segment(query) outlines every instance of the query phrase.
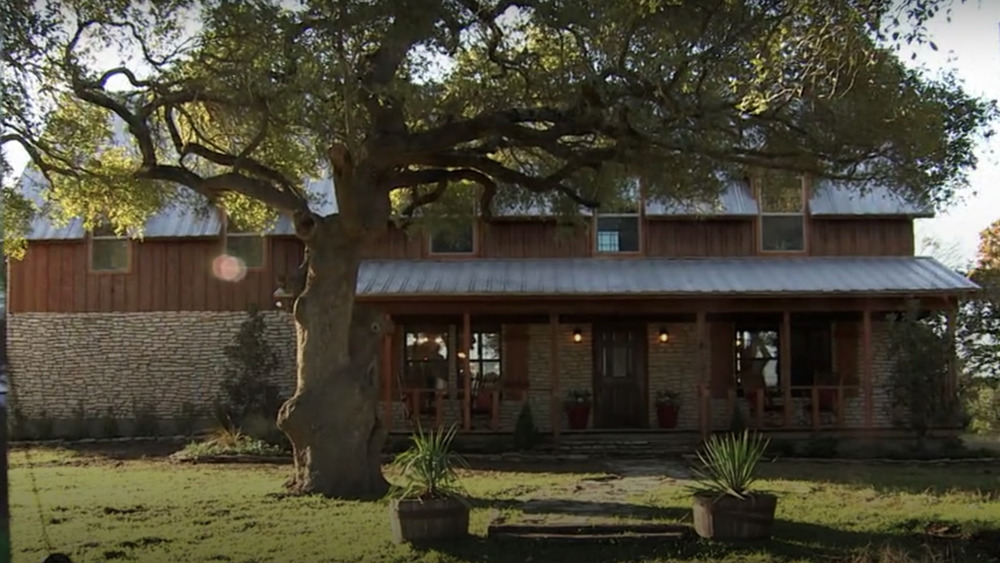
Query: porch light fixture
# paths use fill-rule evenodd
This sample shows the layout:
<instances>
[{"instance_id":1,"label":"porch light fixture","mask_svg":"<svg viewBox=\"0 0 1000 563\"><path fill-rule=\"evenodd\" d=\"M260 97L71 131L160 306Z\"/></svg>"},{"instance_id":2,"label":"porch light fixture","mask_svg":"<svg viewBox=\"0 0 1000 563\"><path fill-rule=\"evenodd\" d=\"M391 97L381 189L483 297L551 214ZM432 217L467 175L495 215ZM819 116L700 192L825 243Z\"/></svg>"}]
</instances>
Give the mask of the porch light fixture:
<instances>
[{"instance_id":1,"label":"porch light fixture","mask_svg":"<svg viewBox=\"0 0 1000 563\"><path fill-rule=\"evenodd\" d=\"M669 342L670 336L668 331L665 327L661 327L659 331L659 342L664 344Z\"/></svg>"},{"instance_id":2,"label":"porch light fixture","mask_svg":"<svg viewBox=\"0 0 1000 563\"><path fill-rule=\"evenodd\" d=\"M272 295L276 308L290 310L290 308L294 295L286 290L283 286L279 286Z\"/></svg>"},{"instance_id":3,"label":"porch light fixture","mask_svg":"<svg viewBox=\"0 0 1000 563\"><path fill-rule=\"evenodd\" d=\"M581 330L579 328L575 329L574 328L573 336L573 340L576 344L582 342L582 334Z\"/></svg>"}]
</instances>

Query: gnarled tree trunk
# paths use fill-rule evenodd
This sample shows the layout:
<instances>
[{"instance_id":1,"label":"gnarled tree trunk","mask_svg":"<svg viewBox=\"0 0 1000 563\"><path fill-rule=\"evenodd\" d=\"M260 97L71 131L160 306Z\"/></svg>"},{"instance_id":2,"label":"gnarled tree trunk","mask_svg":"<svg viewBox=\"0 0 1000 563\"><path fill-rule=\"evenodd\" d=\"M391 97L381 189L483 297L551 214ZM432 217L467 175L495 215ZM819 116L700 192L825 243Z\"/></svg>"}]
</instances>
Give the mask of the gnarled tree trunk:
<instances>
[{"instance_id":1,"label":"gnarled tree trunk","mask_svg":"<svg viewBox=\"0 0 1000 563\"><path fill-rule=\"evenodd\" d=\"M296 392L283 406L278 416L278 425L288 436L294 448L294 475L289 484L294 493L315 493L338 498L363 499L382 497L389 487L381 472L381 453L387 433L379 417L378 399L379 383L375 365L381 337L389 328L382 316L354 304L361 243L344 236L335 216L316 220L311 234L305 242L307 268L305 285L295 304L294 313L297 326L297 352L298 372Z\"/></svg>"}]
</instances>

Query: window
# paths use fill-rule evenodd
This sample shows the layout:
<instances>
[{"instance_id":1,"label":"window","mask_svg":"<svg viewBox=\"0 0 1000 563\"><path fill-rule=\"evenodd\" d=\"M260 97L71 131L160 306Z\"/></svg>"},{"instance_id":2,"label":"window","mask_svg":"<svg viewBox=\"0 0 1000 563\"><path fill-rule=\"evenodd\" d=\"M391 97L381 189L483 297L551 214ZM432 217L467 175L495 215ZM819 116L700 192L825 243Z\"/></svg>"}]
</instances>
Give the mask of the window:
<instances>
[{"instance_id":1,"label":"window","mask_svg":"<svg viewBox=\"0 0 1000 563\"><path fill-rule=\"evenodd\" d=\"M760 233L759 233L761 252L805 252L805 209L804 182L802 177L788 173L770 172L759 178Z\"/></svg>"},{"instance_id":2,"label":"window","mask_svg":"<svg viewBox=\"0 0 1000 563\"><path fill-rule=\"evenodd\" d=\"M473 327L470 343L471 348L467 352L458 354L459 362L458 368L459 380L464 382L464 364L465 354L467 354L471 376L472 390L475 395L484 386L489 387L494 385L501 380L501 332L499 327L477 329ZM464 336L460 333L458 342L464 342Z\"/></svg>"},{"instance_id":3,"label":"window","mask_svg":"<svg viewBox=\"0 0 1000 563\"><path fill-rule=\"evenodd\" d=\"M472 254L475 250L475 226L471 223L453 226L448 229L432 234L430 238L430 252L433 254Z\"/></svg>"},{"instance_id":4,"label":"window","mask_svg":"<svg viewBox=\"0 0 1000 563\"><path fill-rule=\"evenodd\" d=\"M266 239L261 233L239 228L236 223L227 220L225 227L225 254L240 259L246 269L258 269L265 267L266 253Z\"/></svg>"},{"instance_id":5,"label":"window","mask_svg":"<svg viewBox=\"0 0 1000 563\"><path fill-rule=\"evenodd\" d=\"M607 206L602 206L603 211L597 211L595 218L595 249L597 253L628 253L641 251L641 226L639 208L641 197L640 182L636 179L632 179L625 184L613 200L606 202Z\"/></svg>"},{"instance_id":6,"label":"window","mask_svg":"<svg viewBox=\"0 0 1000 563\"><path fill-rule=\"evenodd\" d=\"M422 327L408 327L404 334L404 352L405 364L404 369L405 387L424 389L446 389L449 376L449 326L424 326Z\"/></svg>"},{"instance_id":7,"label":"window","mask_svg":"<svg viewBox=\"0 0 1000 563\"><path fill-rule=\"evenodd\" d=\"M735 353L735 372L739 389L749 387L753 388L778 386L780 373L779 364L779 338L778 325L773 326L737 327Z\"/></svg>"},{"instance_id":8,"label":"window","mask_svg":"<svg viewBox=\"0 0 1000 563\"><path fill-rule=\"evenodd\" d=\"M739 389L758 387L762 385L768 388L781 388L781 383L779 322L763 326L749 326L737 327L736 336L735 372ZM832 367L832 334L829 322L809 321L792 323L790 337L790 383L793 395L809 395L810 391L806 388L814 385L819 377L829 373Z\"/></svg>"},{"instance_id":9,"label":"window","mask_svg":"<svg viewBox=\"0 0 1000 563\"><path fill-rule=\"evenodd\" d=\"M102 225L94 229L91 234L90 247L90 269L95 272L110 273L127 272L130 267L131 241L127 238L117 236L111 227L107 225Z\"/></svg>"}]
</instances>

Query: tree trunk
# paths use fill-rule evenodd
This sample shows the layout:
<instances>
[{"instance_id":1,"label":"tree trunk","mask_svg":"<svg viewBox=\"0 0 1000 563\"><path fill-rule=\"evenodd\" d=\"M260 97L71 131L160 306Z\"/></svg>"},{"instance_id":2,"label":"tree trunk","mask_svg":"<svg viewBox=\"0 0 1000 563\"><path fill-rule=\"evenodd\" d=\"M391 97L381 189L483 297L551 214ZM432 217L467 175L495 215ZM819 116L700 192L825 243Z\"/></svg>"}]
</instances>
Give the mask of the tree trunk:
<instances>
[{"instance_id":1,"label":"tree trunk","mask_svg":"<svg viewBox=\"0 0 1000 563\"><path fill-rule=\"evenodd\" d=\"M311 236L305 241L307 266L305 285L294 306L297 334L297 388L295 394L281 407L277 424L288 436L293 446L295 467L289 486L292 491L349 499L371 499L383 496L389 487L381 472L381 455L386 436L385 428L379 417L379 386L376 363L381 337L389 328L380 315L354 305L358 269L360 244L343 236L334 217L318 219Z\"/></svg>"}]
</instances>

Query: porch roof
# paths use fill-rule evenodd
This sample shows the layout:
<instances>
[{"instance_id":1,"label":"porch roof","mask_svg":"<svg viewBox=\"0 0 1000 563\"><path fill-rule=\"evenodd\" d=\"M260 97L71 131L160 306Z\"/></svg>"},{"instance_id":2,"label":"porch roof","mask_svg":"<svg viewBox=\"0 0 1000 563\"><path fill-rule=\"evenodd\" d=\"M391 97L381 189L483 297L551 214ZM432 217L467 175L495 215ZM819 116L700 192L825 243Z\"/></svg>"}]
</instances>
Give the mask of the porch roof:
<instances>
[{"instance_id":1,"label":"porch roof","mask_svg":"<svg viewBox=\"0 0 1000 563\"><path fill-rule=\"evenodd\" d=\"M931 257L753 257L749 258L563 258L539 259L406 260L366 261L361 266L357 287L359 296L374 298L382 297L575 296L673 297L688 296L828 296L949 294L977 291L980 287Z\"/></svg>"}]
</instances>

